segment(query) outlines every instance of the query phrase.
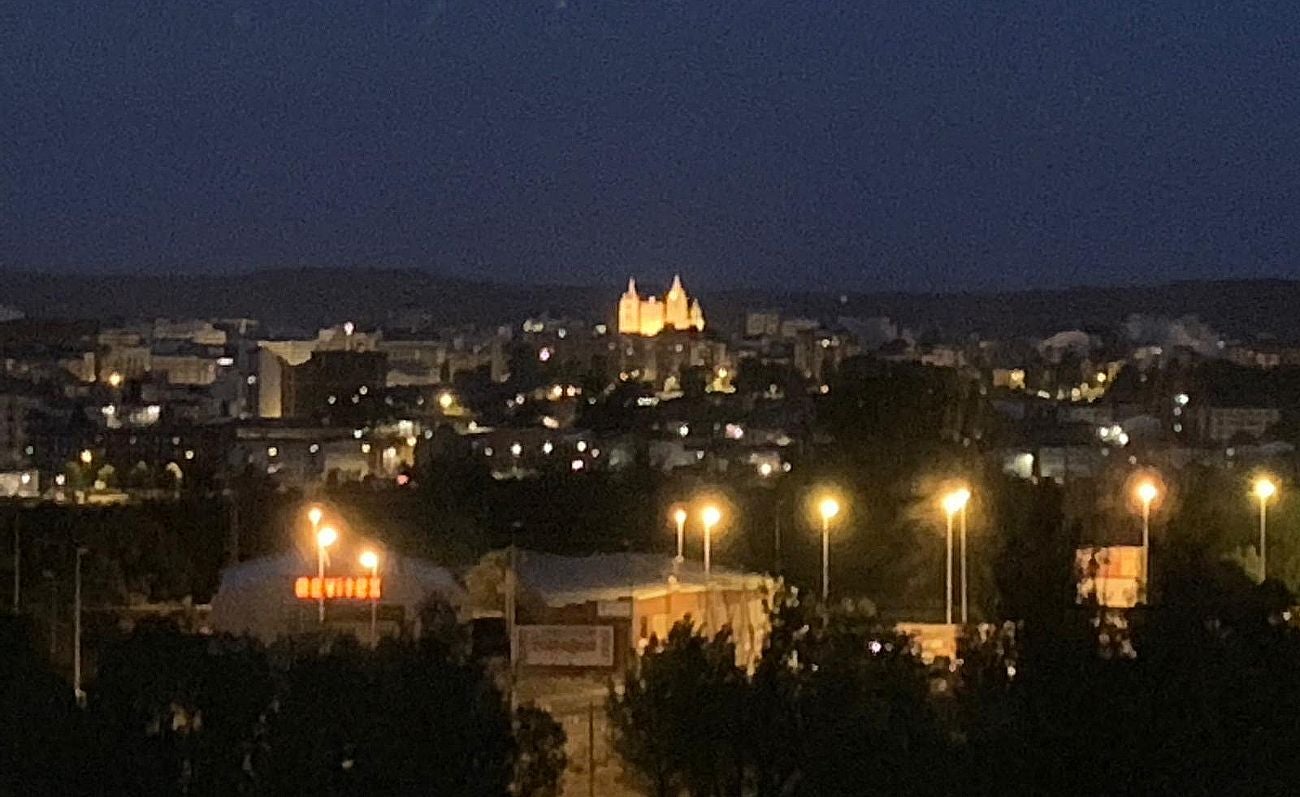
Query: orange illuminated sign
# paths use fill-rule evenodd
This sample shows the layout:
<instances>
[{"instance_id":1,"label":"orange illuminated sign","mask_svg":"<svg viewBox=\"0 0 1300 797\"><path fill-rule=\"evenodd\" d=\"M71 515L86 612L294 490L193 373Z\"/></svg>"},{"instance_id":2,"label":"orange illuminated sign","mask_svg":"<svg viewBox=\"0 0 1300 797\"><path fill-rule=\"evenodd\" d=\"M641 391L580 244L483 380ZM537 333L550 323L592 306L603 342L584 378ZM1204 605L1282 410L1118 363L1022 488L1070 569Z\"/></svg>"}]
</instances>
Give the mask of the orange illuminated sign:
<instances>
[{"instance_id":1,"label":"orange illuminated sign","mask_svg":"<svg viewBox=\"0 0 1300 797\"><path fill-rule=\"evenodd\" d=\"M382 595L382 579L377 576L365 576L349 577L298 577L294 584L294 593L297 598L314 600L327 599L345 599L378 600Z\"/></svg>"}]
</instances>

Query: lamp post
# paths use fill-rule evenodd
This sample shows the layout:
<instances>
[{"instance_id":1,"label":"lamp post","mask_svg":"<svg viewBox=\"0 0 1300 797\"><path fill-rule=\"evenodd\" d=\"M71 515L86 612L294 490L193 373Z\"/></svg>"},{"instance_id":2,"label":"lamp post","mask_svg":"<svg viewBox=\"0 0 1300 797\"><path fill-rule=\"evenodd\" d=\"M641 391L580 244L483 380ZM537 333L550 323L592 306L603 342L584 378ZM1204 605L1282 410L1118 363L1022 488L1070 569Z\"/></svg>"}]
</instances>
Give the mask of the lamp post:
<instances>
[{"instance_id":1,"label":"lamp post","mask_svg":"<svg viewBox=\"0 0 1300 797\"><path fill-rule=\"evenodd\" d=\"M19 615L20 609L21 583L21 548L20 515L15 511L12 528L13 538L13 560L12 567L13 573L12 608L15 615Z\"/></svg>"},{"instance_id":2,"label":"lamp post","mask_svg":"<svg viewBox=\"0 0 1300 797\"><path fill-rule=\"evenodd\" d=\"M1136 487L1136 495L1142 506L1142 563L1143 585L1142 590L1144 601L1149 597L1149 586L1151 582L1150 567L1150 512L1152 503L1159 496L1159 489L1153 481L1144 480Z\"/></svg>"},{"instance_id":3,"label":"lamp post","mask_svg":"<svg viewBox=\"0 0 1300 797\"><path fill-rule=\"evenodd\" d=\"M318 531L315 538L318 554L318 581L319 587L318 610L318 619L320 624L324 625L325 615L325 586L324 581L327 552L327 548L335 543L338 538L337 531L331 526L325 526Z\"/></svg>"},{"instance_id":4,"label":"lamp post","mask_svg":"<svg viewBox=\"0 0 1300 797\"><path fill-rule=\"evenodd\" d=\"M376 583L379 560L378 554L372 550L366 550L360 556L360 564L370 571L370 582L368 591L370 598L370 634L372 646L377 646L377 602L374 588Z\"/></svg>"},{"instance_id":5,"label":"lamp post","mask_svg":"<svg viewBox=\"0 0 1300 797\"><path fill-rule=\"evenodd\" d=\"M703 557L706 585L705 612L705 624L710 627L712 590L711 569L711 538L713 528L720 522L722 515L721 511L716 505L708 505L701 511L701 518L703 529L703 536L704 550Z\"/></svg>"},{"instance_id":6,"label":"lamp post","mask_svg":"<svg viewBox=\"0 0 1300 797\"><path fill-rule=\"evenodd\" d=\"M1264 477L1256 480L1254 484L1253 493L1259 502L1259 557L1260 561L1259 570L1260 581L1263 582L1267 576L1266 556L1267 552L1267 502L1277 493L1277 486L1271 479Z\"/></svg>"},{"instance_id":7,"label":"lamp post","mask_svg":"<svg viewBox=\"0 0 1300 797\"><path fill-rule=\"evenodd\" d=\"M823 602L827 601L829 596L829 522L840 513L840 505L833 497L823 497L819 503L818 509L821 520L822 544L822 596Z\"/></svg>"},{"instance_id":8,"label":"lamp post","mask_svg":"<svg viewBox=\"0 0 1300 797\"><path fill-rule=\"evenodd\" d=\"M963 624L967 621L967 603L965 593L965 507L970 497L970 491L963 487L948 493L942 498L942 504L946 517L946 576L945 621L950 626L953 622L954 519L960 513L962 517L962 562L963 584L962 617Z\"/></svg>"},{"instance_id":9,"label":"lamp post","mask_svg":"<svg viewBox=\"0 0 1300 797\"><path fill-rule=\"evenodd\" d=\"M79 546L76 550L74 566L74 644L73 677L74 697L78 706L85 706L85 694L81 687L82 680L81 653L82 621L82 559L89 549Z\"/></svg>"},{"instance_id":10,"label":"lamp post","mask_svg":"<svg viewBox=\"0 0 1300 797\"><path fill-rule=\"evenodd\" d=\"M675 562L680 565L684 560L684 536L685 526L688 516L687 510L679 506L671 515L676 527L676 541L677 545Z\"/></svg>"}]
</instances>

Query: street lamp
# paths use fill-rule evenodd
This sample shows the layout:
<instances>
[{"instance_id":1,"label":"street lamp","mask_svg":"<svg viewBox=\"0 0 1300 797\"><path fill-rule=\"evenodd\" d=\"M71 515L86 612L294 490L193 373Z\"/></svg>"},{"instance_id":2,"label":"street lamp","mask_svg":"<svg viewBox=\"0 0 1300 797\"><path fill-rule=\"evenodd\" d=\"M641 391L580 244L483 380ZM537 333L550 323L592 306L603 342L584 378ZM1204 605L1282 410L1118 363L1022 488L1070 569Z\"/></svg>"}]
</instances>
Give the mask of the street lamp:
<instances>
[{"instance_id":1,"label":"street lamp","mask_svg":"<svg viewBox=\"0 0 1300 797\"><path fill-rule=\"evenodd\" d=\"M840 503L832 497L827 496L821 499L818 505L818 510L821 520L822 542L822 598L824 603L828 598L829 594L829 522L840 513Z\"/></svg>"},{"instance_id":2,"label":"street lamp","mask_svg":"<svg viewBox=\"0 0 1300 797\"><path fill-rule=\"evenodd\" d=\"M1144 582L1143 587L1144 598L1146 598L1151 580L1150 569L1150 511L1152 503L1159 496L1159 489L1152 480L1144 480L1137 485L1135 493L1142 506L1142 519L1143 523L1142 540L1142 570Z\"/></svg>"},{"instance_id":3,"label":"street lamp","mask_svg":"<svg viewBox=\"0 0 1300 797\"><path fill-rule=\"evenodd\" d=\"M370 633L372 646L377 646L377 602L375 592L375 585L377 578L377 572L379 564L379 556L374 550L366 550L360 556L359 560L361 565L370 571L370 583L368 589L371 604L370 623Z\"/></svg>"},{"instance_id":4,"label":"street lamp","mask_svg":"<svg viewBox=\"0 0 1300 797\"><path fill-rule=\"evenodd\" d=\"M963 487L950 492L943 497L942 502L946 517L946 624L952 624L953 604L953 555L954 519L959 513L961 517L961 549L963 594L962 595L962 624L968 623L966 579L967 572L966 561L966 506L971 496L969 489Z\"/></svg>"},{"instance_id":5,"label":"street lamp","mask_svg":"<svg viewBox=\"0 0 1300 797\"><path fill-rule=\"evenodd\" d=\"M323 625L325 617L325 587L324 582L327 548L335 543L338 538L338 533L333 527L327 526L320 529L315 536L318 553L318 581L319 585L318 614L319 623Z\"/></svg>"},{"instance_id":6,"label":"street lamp","mask_svg":"<svg viewBox=\"0 0 1300 797\"><path fill-rule=\"evenodd\" d=\"M85 707L85 694L81 687L82 679L81 643L82 629L82 558L89 550L84 547L78 547L75 554L74 573L74 646L73 677L74 697L78 706Z\"/></svg>"},{"instance_id":7,"label":"street lamp","mask_svg":"<svg viewBox=\"0 0 1300 797\"><path fill-rule=\"evenodd\" d=\"M706 585L705 610L705 625L710 627L712 590L711 571L711 542L712 530L720 521L722 517L722 511L715 505L709 504L701 512L701 519L703 527L704 555L704 565Z\"/></svg>"},{"instance_id":8,"label":"street lamp","mask_svg":"<svg viewBox=\"0 0 1300 797\"><path fill-rule=\"evenodd\" d=\"M20 515L16 512L14 516L12 529L13 535L13 593L12 597L13 603L13 614L18 615L20 611L21 581L21 548Z\"/></svg>"},{"instance_id":9,"label":"street lamp","mask_svg":"<svg viewBox=\"0 0 1300 797\"><path fill-rule=\"evenodd\" d=\"M684 561L684 535L685 525L688 518L688 513L684 508L678 507L671 515L676 527L676 532L677 552L675 561L679 564Z\"/></svg>"},{"instance_id":10,"label":"street lamp","mask_svg":"<svg viewBox=\"0 0 1300 797\"><path fill-rule=\"evenodd\" d=\"M1267 502L1277 493L1277 486L1272 480L1266 477L1261 477L1254 482L1253 493L1259 502L1259 535L1260 581L1263 582L1267 576L1266 556L1267 552Z\"/></svg>"},{"instance_id":11,"label":"street lamp","mask_svg":"<svg viewBox=\"0 0 1300 797\"><path fill-rule=\"evenodd\" d=\"M314 535L318 529L323 517L323 511L320 506L313 505L308 509L307 516L312 528Z\"/></svg>"}]
</instances>

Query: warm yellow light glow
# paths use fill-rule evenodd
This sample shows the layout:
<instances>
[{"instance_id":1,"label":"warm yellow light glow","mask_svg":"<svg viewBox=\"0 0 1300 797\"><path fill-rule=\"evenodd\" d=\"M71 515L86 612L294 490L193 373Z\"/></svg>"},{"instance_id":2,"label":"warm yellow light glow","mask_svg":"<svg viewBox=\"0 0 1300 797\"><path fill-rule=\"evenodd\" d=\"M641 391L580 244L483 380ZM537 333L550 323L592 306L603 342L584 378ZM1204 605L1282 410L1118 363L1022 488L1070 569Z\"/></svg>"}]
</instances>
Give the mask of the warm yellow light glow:
<instances>
[{"instance_id":1,"label":"warm yellow light glow","mask_svg":"<svg viewBox=\"0 0 1300 797\"><path fill-rule=\"evenodd\" d=\"M686 510L682 508L677 508L672 514L672 518L676 524L681 525L685 523L688 517Z\"/></svg>"},{"instance_id":2,"label":"warm yellow light glow","mask_svg":"<svg viewBox=\"0 0 1300 797\"><path fill-rule=\"evenodd\" d=\"M830 497L826 497L821 500L818 505L818 510L823 520L828 521L832 519L838 515L840 511L840 505L838 501Z\"/></svg>"},{"instance_id":3,"label":"warm yellow light glow","mask_svg":"<svg viewBox=\"0 0 1300 797\"><path fill-rule=\"evenodd\" d=\"M372 571L376 570L378 566L379 560L378 554L372 550L366 550L359 557L360 564L364 567Z\"/></svg>"},{"instance_id":4,"label":"warm yellow light glow","mask_svg":"<svg viewBox=\"0 0 1300 797\"><path fill-rule=\"evenodd\" d=\"M1253 491L1255 497L1262 501L1266 501L1271 498L1276 494L1277 490L1276 484L1270 479L1266 478L1260 478L1255 481Z\"/></svg>"},{"instance_id":5,"label":"warm yellow light glow","mask_svg":"<svg viewBox=\"0 0 1300 797\"><path fill-rule=\"evenodd\" d=\"M1155 500L1158 495L1159 491L1156 485L1150 481L1143 481L1136 487L1136 495L1143 504L1148 505Z\"/></svg>"},{"instance_id":6,"label":"warm yellow light glow","mask_svg":"<svg viewBox=\"0 0 1300 797\"><path fill-rule=\"evenodd\" d=\"M770 476L773 472L772 463L765 462L759 465L759 474L764 477Z\"/></svg>"},{"instance_id":7,"label":"warm yellow light glow","mask_svg":"<svg viewBox=\"0 0 1300 797\"><path fill-rule=\"evenodd\" d=\"M1104 372L1098 372L1096 375L1096 380L1099 384L1104 383L1107 379L1107 374Z\"/></svg>"},{"instance_id":8,"label":"warm yellow light glow","mask_svg":"<svg viewBox=\"0 0 1300 797\"><path fill-rule=\"evenodd\" d=\"M449 392L441 392L438 397L438 403L441 408L445 410L450 408L454 401L453 395Z\"/></svg>"},{"instance_id":9,"label":"warm yellow light glow","mask_svg":"<svg viewBox=\"0 0 1300 797\"><path fill-rule=\"evenodd\" d=\"M316 540L317 544L320 548L327 548L334 544L338 539L338 533L336 529L330 526L322 527L318 532Z\"/></svg>"},{"instance_id":10,"label":"warm yellow light glow","mask_svg":"<svg viewBox=\"0 0 1300 797\"><path fill-rule=\"evenodd\" d=\"M87 449L80 452L80 461L83 463L88 465L92 463L93 456L92 452L88 449Z\"/></svg>"},{"instance_id":11,"label":"warm yellow light glow","mask_svg":"<svg viewBox=\"0 0 1300 797\"><path fill-rule=\"evenodd\" d=\"M122 384L123 378L121 374L117 372L111 372L108 377L107 380L110 386L116 388Z\"/></svg>"},{"instance_id":12,"label":"warm yellow light glow","mask_svg":"<svg viewBox=\"0 0 1300 797\"><path fill-rule=\"evenodd\" d=\"M323 518L323 510L318 506L311 506L308 511L307 516L313 527L318 526Z\"/></svg>"},{"instance_id":13,"label":"warm yellow light glow","mask_svg":"<svg viewBox=\"0 0 1300 797\"><path fill-rule=\"evenodd\" d=\"M643 297L637 292L635 282L629 281L628 289L620 298L618 306L618 327L620 334L654 336L666 330L689 330L704 331L705 320L699 303L688 296L677 277L673 283L663 300L652 297Z\"/></svg>"},{"instance_id":14,"label":"warm yellow light glow","mask_svg":"<svg viewBox=\"0 0 1300 797\"><path fill-rule=\"evenodd\" d=\"M722 515L721 511L717 506L709 505L702 510L701 517L705 526L710 528L716 525L721 519Z\"/></svg>"},{"instance_id":15,"label":"warm yellow light glow","mask_svg":"<svg viewBox=\"0 0 1300 797\"><path fill-rule=\"evenodd\" d=\"M942 502L945 512L950 515L960 512L967 504L971 497L971 493L969 489L963 487L950 492L943 497Z\"/></svg>"}]
</instances>

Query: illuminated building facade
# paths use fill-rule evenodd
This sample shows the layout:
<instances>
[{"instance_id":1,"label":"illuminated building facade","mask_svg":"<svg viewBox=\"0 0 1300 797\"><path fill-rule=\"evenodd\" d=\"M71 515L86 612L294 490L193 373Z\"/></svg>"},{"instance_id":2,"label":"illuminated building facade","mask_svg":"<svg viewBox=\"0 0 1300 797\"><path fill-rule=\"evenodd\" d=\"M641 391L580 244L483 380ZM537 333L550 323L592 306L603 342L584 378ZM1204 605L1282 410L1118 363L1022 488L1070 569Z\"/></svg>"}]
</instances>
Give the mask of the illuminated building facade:
<instances>
[{"instance_id":1,"label":"illuminated building facade","mask_svg":"<svg viewBox=\"0 0 1300 797\"><path fill-rule=\"evenodd\" d=\"M699 302L690 298L682 286L679 276L675 276L669 290L662 301L653 296L643 298L638 294L634 278L630 279L627 290L620 299L618 310L618 330L620 334L630 335L655 336L666 330L686 331L690 330L704 331L705 321Z\"/></svg>"}]
</instances>

